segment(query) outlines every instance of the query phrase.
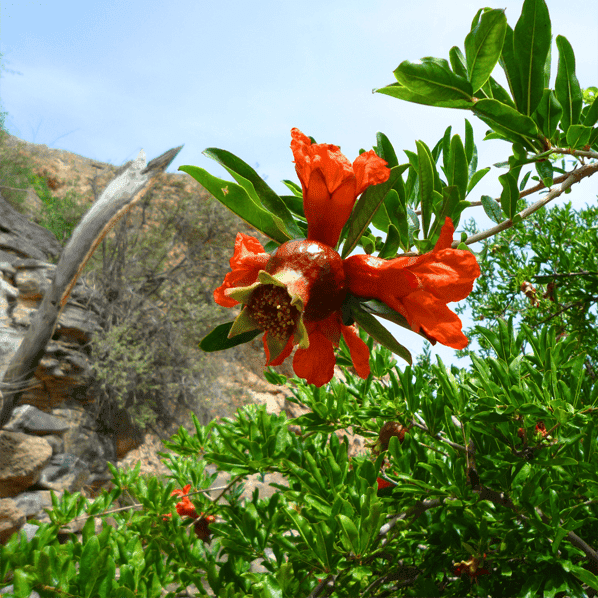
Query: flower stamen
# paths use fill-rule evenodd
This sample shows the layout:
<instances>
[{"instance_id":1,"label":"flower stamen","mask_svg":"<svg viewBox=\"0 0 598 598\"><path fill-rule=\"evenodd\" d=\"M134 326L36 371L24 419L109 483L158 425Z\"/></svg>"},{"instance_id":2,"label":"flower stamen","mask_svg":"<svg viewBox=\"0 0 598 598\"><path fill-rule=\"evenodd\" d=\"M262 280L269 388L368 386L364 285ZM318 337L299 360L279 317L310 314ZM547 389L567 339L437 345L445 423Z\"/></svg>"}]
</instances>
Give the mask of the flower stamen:
<instances>
[{"instance_id":1,"label":"flower stamen","mask_svg":"<svg viewBox=\"0 0 598 598\"><path fill-rule=\"evenodd\" d=\"M285 288L274 285L260 285L253 293L247 306L248 312L250 316L260 328L276 339L283 341L289 338L295 329L300 313L298 309L291 304L291 298Z\"/></svg>"}]
</instances>

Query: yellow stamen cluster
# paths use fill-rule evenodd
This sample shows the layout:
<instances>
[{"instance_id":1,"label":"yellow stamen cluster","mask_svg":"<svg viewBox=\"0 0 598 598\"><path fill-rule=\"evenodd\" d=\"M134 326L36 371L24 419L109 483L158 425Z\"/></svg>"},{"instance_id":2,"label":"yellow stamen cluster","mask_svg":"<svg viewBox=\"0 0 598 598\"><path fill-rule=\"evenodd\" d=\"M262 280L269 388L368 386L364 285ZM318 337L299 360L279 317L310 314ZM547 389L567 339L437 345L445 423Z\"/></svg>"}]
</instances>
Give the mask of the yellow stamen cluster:
<instances>
[{"instance_id":1,"label":"yellow stamen cluster","mask_svg":"<svg viewBox=\"0 0 598 598\"><path fill-rule=\"evenodd\" d=\"M252 318L261 328L278 340L287 340L294 331L299 315L299 310L291 304L291 298L285 288L274 285L260 285L253 293L247 307Z\"/></svg>"}]
</instances>

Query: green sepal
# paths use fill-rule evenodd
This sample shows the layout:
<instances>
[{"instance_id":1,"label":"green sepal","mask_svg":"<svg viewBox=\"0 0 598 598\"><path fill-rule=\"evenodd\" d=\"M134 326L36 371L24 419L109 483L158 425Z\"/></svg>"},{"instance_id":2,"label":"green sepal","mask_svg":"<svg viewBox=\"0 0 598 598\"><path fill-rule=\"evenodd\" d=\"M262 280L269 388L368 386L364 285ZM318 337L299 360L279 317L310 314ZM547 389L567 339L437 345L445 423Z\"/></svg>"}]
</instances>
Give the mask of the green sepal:
<instances>
[{"instance_id":1,"label":"green sepal","mask_svg":"<svg viewBox=\"0 0 598 598\"><path fill-rule=\"evenodd\" d=\"M237 335L233 338L228 338L228 334L233 325L233 321L218 326L205 336L199 344L199 348L206 352L212 352L226 350L238 345L246 343L252 340L262 332L261 330L255 330Z\"/></svg>"},{"instance_id":2,"label":"green sepal","mask_svg":"<svg viewBox=\"0 0 598 598\"><path fill-rule=\"evenodd\" d=\"M228 338L232 338L240 334L254 331L261 328L249 314L247 307L244 307L234 321L232 326L228 334Z\"/></svg>"}]
</instances>

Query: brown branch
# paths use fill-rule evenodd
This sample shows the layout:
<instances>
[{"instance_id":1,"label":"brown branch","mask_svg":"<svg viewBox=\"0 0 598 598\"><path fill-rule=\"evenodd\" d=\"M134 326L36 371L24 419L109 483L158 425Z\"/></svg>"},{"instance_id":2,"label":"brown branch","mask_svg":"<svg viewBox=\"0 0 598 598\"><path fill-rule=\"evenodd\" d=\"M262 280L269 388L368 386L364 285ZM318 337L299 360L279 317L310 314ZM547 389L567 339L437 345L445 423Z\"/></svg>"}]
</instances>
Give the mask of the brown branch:
<instances>
[{"instance_id":1,"label":"brown branch","mask_svg":"<svg viewBox=\"0 0 598 598\"><path fill-rule=\"evenodd\" d=\"M582 271L578 272L564 273L544 274L534 275L532 278L537 279L548 277L554 278L558 278L580 276L594 276L598 275L598 272Z\"/></svg>"},{"instance_id":2,"label":"brown branch","mask_svg":"<svg viewBox=\"0 0 598 598\"><path fill-rule=\"evenodd\" d=\"M552 200L557 198L574 184L598 172L598 163L593 163L581 167L581 168L571 171L559 188L554 188L541 200L530 206L518 214L522 220L546 205ZM495 235L515 225L512 219L507 219L494 227L480 233L473 235L465 240L465 244L469 245L480 241ZM454 241L451 247L456 248L460 243L460 241ZM532 192L531 188L528 192Z\"/></svg>"},{"instance_id":3,"label":"brown branch","mask_svg":"<svg viewBox=\"0 0 598 598\"><path fill-rule=\"evenodd\" d=\"M142 150L135 161L112 181L82 219L62 253L54 274L54 279L17 351L13 356L3 377L2 386L7 389L3 396L0 411L0 430L8 423L15 405L23 394L21 386L32 377L44 354L46 346L53 334L57 321L80 274L98 245L121 218L144 196L154 183L157 175L163 172L181 150L181 146L166 152L146 165L145 154ZM13 386L19 381L19 387Z\"/></svg>"}]
</instances>

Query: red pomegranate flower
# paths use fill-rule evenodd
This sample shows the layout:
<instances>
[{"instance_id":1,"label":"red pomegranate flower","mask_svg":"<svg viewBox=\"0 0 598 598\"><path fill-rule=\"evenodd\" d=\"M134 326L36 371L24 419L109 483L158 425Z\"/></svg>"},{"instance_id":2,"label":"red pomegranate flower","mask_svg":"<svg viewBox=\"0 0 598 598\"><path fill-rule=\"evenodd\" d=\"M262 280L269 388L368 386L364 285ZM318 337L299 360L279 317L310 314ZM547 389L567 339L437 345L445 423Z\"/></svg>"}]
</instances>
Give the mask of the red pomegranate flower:
<instances>
[{"instance_id":1,"label":"red pomegranate flower","mask_svg":"<svg viewBox=\"0 0 598 598\"><path fill-rule=\"evenodd\" d=\"M430 339L456 349L463 349L469 342L462 332L462 324L458 316L447 307L448 303L462 300L472 291L474 281L481 273L474 255L468 251L451 248L454 231L452 220L447 217L433 251L416 257L400 257L388 260L366 255L355 255L346 259L344 263L349 291L357 296L378 299L405 317L415 332L422 330Z\"/></svg>"},{"instance_id":2,"label":"red pomegranate flower","mask_svg":"<svg viewBox=\"0 0 598 598\"><path fill-rule=\"evenodd\" d=\"M237 235L234 254L230 261L231 270L214 293L215 302L227 308L240 304L244 307L230 329L229 337L254 330L264 330L263 342L268 365L280 365L297 345L293 361L294 372L311 384L322 386L332 379L335 364L334 347L338 345L341 335L348 345L354 366L359 376L366 378L370 372L368 347L358 336L355 326L344 326L341 316L341 308L348 292L362 298L378 298L406 317L414 330L423 330L431 339L456 348L463 348L467 343L458 317L447 308L446 303L465 298L471 291L474 279L480 274L475 257L468 252L450 249L454 227L448 217L433 252L415 258L399 258L388 260L366 256L356 256L343 260L334 248L357 198L368 186L388 181L390 171L385 162L372 151L364 153L351 164L336 145L314 143L297 129L292 129L292 147L297 173L302 183L304 210L308 223L308 239L285 242L270 256L256 238L241 233Z\"/></svg>"},{"instance_id":3,"label":"red pomegranate flower","mask_svg":"<svg viewBox=\"0 0 598 598\"><path fill-rule=\"evenodd\" d=\"M234 256L230 261L231 270L214 293L215 302L228 308L240 303L244 306L231 328L229 336L257 329L264 330L263 341L268 365L280 365L298 344L293 363L294 373L319 387L329 382L333 375L335 362L334 351L342 335L349 348L357 373L365 379L369 374L369 349L359 337L355 327L342 325L340 310L347 292L343 260L334 249L342 228L349 217L356 199L368 186L386 181L391 173L385 162L372 151L364 153L351 164L336 145L312 144L310 139L297 129L293 129L291 147L295 158L296 170L303 186L304 209L308 223L308 239L285 242L270 257L256 238L240 233L236 236Z\"/></svg>"}]
</instances>

